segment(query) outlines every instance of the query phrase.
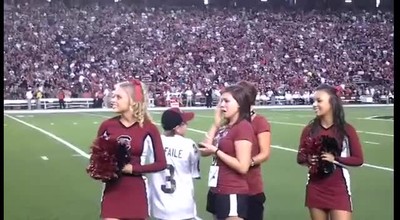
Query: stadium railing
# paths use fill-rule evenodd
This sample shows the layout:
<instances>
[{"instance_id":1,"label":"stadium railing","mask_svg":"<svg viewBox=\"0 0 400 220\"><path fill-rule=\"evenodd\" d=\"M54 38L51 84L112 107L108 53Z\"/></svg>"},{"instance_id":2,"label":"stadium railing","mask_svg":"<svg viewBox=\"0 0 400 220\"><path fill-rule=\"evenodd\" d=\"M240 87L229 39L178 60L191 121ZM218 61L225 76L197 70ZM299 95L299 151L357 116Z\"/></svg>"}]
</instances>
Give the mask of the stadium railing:
<instances>
[{"instance_id":1,"label":"stadium railing","mask_svg":"<svg viewBox=\"0 0 400 220\"><path fill-rule=\"evenodd\" d=\"M5 109L3 114L36 114L57 113L68 113L91 112L112 112L112 109L108 108L89 108L79 109L75 108L67 109L56 109L35 109L29 110L25 109L21 110L9 110ZM269 105L265 106L255 106L255 109L308 109L312 110L312 105ZM382 107L393 107L393 104L348 104L343 106L346 108L361 108ZM210 110L212 109L202 106L200 107L180 107L180 109L185 110ZM163 111L171 107L152 107L148 109L151 111Z\"/></svg>"},{"instance_id":2,"label":"stadium railing","mask_svg":"<svg viewBox=\"0 0 400 220\"><path fill-rule=\"evenodd\" d=\"M63 100L65 101L66 109L77 108L82 109L86 108L90 108L92 107L94 103L94 99L92 98L67 98ZM30 100L32 109L43 109L45 110L50 109L55 109L59 108L59 99L53 98L43 98L45 99L40 99L39 103L35 98ZM26 99L24 100L4 100L4 110L13 110L28 109L28 100ZM150 99L149 102L149 106L153 107L154 105L154 99ZM39 105L41 106L38 108L38 104Z\"/></svg>"},{"instance_id":3,"label":"stadium railing","mask_svg":"<svg viewBox=\"0 0 400 220\"><path fill-rule=\"evenodd\" d=\"M89 108L93 107L94 102L94 98L64 98L65 104L67 109L76 108L82 109L83 108ZM45 98L38 101L34 99L30 100L32 109L56 109L59 108L59 100L55 98ZM19 110L28 109L28 100L27 99L23 100L4 100L4 110ZM288 104L293 104L295 105L309 103L311 100L305 101L306 99L302 97L294 97L290 100L286 100L284 96L275 96L274 104L280 106ZM374 104L374 100L372 96L361 96L359 97L341 97L344 103L352 104L356 103L365 104ZM379 103L386 104L394 102L394 96L381 96ZM268 97L266 100L257 99L257 105L270 105L273 103ZM155 102L153 98L149 98L149 107L155 107ZM203 103L195 103L196 105L205 106L205 99ZM216 105L218 100L215 96L213 104ZM38 108L37 104L41 105ZM312 97L308 98L312 99Z\"/></svg>"},{"instance_id":4,"label":"stadium railing","mask_svg":"<svg viewBox=\"0 0 400 220\"><path fill-rule=\"evenodd\" d=\"M76 108L91 108L89 107L93 105L95 99L91 98L68 98L64 99L64 101L67 109ZM39 103L35 98L30 100L32 109L37 109L38 107L38 103L40 106L39 110L40 109L52 109L59 108L59 99L53 98L43 98L45 99L40 99ZM27 109L28 107L28 100L26 99L24 100L4 100L4 109L7 110L11 108L16 108Z\"/></svg>"}]
</instances>

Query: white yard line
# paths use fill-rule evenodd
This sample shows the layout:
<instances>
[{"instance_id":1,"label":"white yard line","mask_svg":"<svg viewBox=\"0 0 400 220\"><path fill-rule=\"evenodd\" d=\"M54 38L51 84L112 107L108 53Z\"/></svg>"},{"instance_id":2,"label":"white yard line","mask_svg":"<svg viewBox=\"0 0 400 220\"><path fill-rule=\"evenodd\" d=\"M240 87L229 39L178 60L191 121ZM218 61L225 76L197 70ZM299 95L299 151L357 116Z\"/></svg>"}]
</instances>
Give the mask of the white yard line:
<instances>
[{"instance_id":1,"label":"white yard line","mask_svg":"<svg viewBox=\"0 0 400 220\"><path fill-rule=\"evenodd\" d=\"M63 144L67 147L86 158L89 158L89 154L88 154L72 144L61 138L45 130L31 124L14 117L9 115L4 115L16 121L29 127L38 131L59 142Z\"/></svg>"},{"instance_id":2,"label":"white yard line","mask_svg":"<svg viewBox=\"0 0 400 220\"><path fill-rule=\"evenodd\" d=\"M393 172L395 171L393 170L395 169L386 167L380 166L378 166L370 164L364 163L363 166L377 169L382 170ZM293 152L297 153L297 150L295 149L290 148L282 147L278 145L271 145L271 148L273 148L281 150ZM205 134L206 132L206 131L190 128L186 128L190 131L192 131L198 133ZM97 114L85 113L85 114L98 117L106 118L110 118L110 116L108 116ZM160 125L159 123L155 123L155 124Z\"/></svg>"},{"instance_id":3,"label":"white yard line","mask_svg":"<svg viewBox=\"0 0 400 220\"><path fill-rule=\"evenodd\" d=\"M364 141L364 143L369 144L375 145L379 145L381 143L376 142L366 141Z\"/></svg>"},{"instance_id":4,"label":"white yard line","mask_svg":"<svg viewBox=\"0 0 400 220\"><path fill-rule=\"evenodd\" d=\"M391 122L393 123L395 121L392 119L385 119L373 118L376 116L370 116L372 117L360 118L356 118L359 120L365 120L376 121Z\"/></svg>"},{"instance_id":5,"label":"white yard line","mask_svg":"<svg viewBox=\"0 0 400 220\"><path fill-rule=\"evenodd\" d=\"M358 133L368 134L380 136L393 137L395 136L392 134L383 133L375 132L363 131L357 130ZM306 124L294 123L286 122L276 121L272 121L268 120L270 123L275 124L288 125L293 126L297 126L302 127L306 126ZM202 115L196 114L195 118L196 117L211 118L213 118L213 116Z\"/></svg>"}]
</instances>

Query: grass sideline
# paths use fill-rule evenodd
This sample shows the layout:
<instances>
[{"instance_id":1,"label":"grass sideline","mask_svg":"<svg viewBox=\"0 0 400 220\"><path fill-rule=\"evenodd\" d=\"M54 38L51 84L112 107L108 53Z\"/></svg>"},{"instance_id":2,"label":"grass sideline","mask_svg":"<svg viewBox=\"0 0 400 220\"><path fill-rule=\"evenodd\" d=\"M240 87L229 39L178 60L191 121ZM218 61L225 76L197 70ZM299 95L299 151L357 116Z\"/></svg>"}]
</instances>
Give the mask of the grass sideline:
<instances>
[{"instance_id":1,"label":"grass sideline","mask_svg":"<svg viewBox=\"0 0 400 220\"><path fill-rule=\"evenodd\" d=\"M23 114L6 114L15 118L4 117L5 139L5 215L5 219L98 219L101 190L101 184L88 178L84 171L87 161L70 147L66 143L87 154L89 145L96 132L99 123L105 118L113 115L107 112L84 113L38 114L33 113ZM266 219L308 219L308 213L304 206L304 189L306 181L306 170L295 163L295 153L302 127L312 118L312 111L301 109L280 111L276 109L257 110L261 114L266 115L271 122L272 130L272 143L275 147L272 151L271 159L263 167L267 200ZM371 167L351 169L353 199L355 211L353 219L360 220L393 219L393 171ZM393 115L393 107L379 107L377 108L346 108L347 120L360 130L359 135L362 142L366 163L384 168L393 169L393 122L381 120L368 120L369 117L379 115ZM207 130L212 121L213 112L209 110L196 111L196 118L190 125L188 136L199 142L204 136L201 131ZM210 219L209 214L205 212L205 203L207 189L205 179L196 182L196 194L199 216L205 219ZM202 176L206 176L208 171L209 159L202 159ZM153 111L154 120L158 123L160 115ZM26 124L28 124L43 130L39 132ZM52 135L64 141L56 141ZM25 124L19 123L15 119L25 122ZM44 155L48 160L41 159Z\"/></svg>"}]
</instances>

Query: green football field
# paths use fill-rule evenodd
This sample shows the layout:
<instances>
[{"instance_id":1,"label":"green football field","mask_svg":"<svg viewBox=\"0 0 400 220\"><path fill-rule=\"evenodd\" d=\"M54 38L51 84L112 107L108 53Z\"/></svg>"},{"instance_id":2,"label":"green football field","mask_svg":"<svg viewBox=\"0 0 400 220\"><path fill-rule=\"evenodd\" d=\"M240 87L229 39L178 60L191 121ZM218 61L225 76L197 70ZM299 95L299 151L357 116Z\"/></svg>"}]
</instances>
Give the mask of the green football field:
<instances>
[{"instance_id":1,"label":"green football field","mask_svg":"<svg viewBox=\"0 0 400 220\"><path fill-rule=\"evenodd\" d=\"M114 115L109 112L94 113L10 114L4 115L4 194L4 220L67 220L74 219L81 220L99 219L99 212L102 184L89 178L85 171L89 147L101 122ZM346 108L347 121L353 124L358 131L363 147L365 162L363 167L351 169L351 186L353 198L355 220L392 220L394 211L393 200L393 147L393 107L375 107L373 108ZM280 220L308 220L308 210L304 207L304 199L307 170L296 163L296 154L300 133L304 125L312 119L313 113L311 109L267 109L256 111L266 116L272 125L272 150L270 160L262 166L267 197L265 219ZM203 178L195 183L197 204L199 216L206 220L212 220L211 216L205 211L207 188L206 182L210 160L203 157L201 164L201 173ZM198 110L195 119L189 125L190 129L187 135L197 142L203 139L204 133L212 123L213 110ZM159 124L161 111L153 111L153 120Z\"/></svg>"}]
</instances>

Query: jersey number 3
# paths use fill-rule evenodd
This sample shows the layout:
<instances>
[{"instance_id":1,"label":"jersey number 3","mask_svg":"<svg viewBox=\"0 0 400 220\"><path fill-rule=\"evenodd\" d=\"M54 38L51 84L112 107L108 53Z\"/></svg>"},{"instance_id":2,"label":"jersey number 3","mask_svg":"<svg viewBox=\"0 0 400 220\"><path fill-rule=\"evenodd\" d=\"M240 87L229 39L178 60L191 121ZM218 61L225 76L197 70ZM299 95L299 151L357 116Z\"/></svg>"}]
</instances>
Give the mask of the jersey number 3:
<instances>
[{"instance_id":1,"label":"jersey number 3","mask_svg":"<svg viewBox=\"0 0 400 220\"><path fill-rule=\"evenodd\" d=\"M174 179L174 175L175 169L173 165L168 164L166 170L170 171L169 172L169 175L166 175L165 178L165 184L161 185L161 190L165 193L171 194L175 192L176 188L176 181Z\"/></svg>"}]
</instances>

